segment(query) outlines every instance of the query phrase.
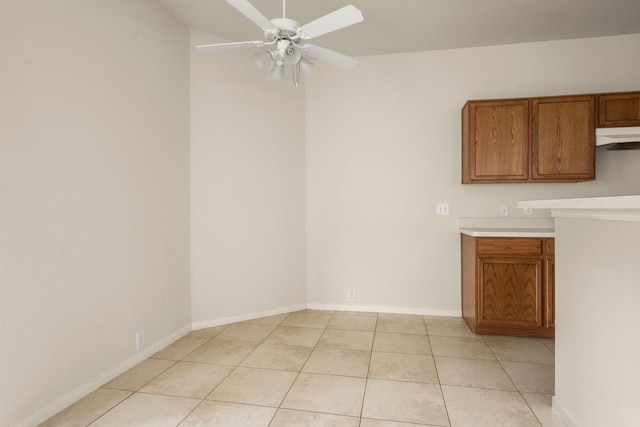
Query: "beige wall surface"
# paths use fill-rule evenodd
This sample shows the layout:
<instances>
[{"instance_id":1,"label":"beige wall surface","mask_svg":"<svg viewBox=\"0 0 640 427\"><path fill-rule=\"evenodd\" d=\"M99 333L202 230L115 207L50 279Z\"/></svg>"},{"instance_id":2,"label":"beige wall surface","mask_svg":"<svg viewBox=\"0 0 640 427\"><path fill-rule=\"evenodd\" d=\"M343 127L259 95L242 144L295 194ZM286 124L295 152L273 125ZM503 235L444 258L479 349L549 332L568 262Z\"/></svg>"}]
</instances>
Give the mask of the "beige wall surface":
<instances>
[{"instance_id":1,"label":"beige wall surface","mask_svg":"<svg viewBox=\"0 0 640 427\"><path fill-rule=\"evenodd\" d=\"M190 324L189 261L188 30L153 0L104 0L57 2L3 1L0 5L0 241L0 336L3 344L0 359L0 426L10 425L89 382L135 354L135 331L145 329L147 347Z\"/></svg>"},{"instance_id":2,"label":"beige wall surface","mask_svg":"<svg viewBox=\"0 0 640 427\"><path fill-rule=\"evenodd\" d=\"M234 52L215 53L192 51L191 62L191 246L192 316L195 328L202 327L258 315L305 308L305 204L304 87L294 88L289 68L285 81L266 81L266 70L258 70L253 62L250 49ZM212 43L216 41L209 36L192 32L192 45Z\"/></svg>"},{"instance_id":3,"label":"beige wall surface","mask_svg":"<svg viewBox=\"0 0 640 427\"><path fill-rule=\"evenodd\" d=\"M523 216L515 204L518 200L605 195L636 194L640 193L640 151L614 152L597 149L597 181L577 184L517 184L461 185L461 109L467 100L634 90L640 90L640 56L631 54L640 44L640 35L364 57L356 70L350 72L318 64L306 82L307 270L307 303L315 307L347 306L347 289L356 290L357 302L352 307L435 314L460 314L459 217L498 217L500 205L508 205L512 215ZM451 216L436 216L436 203L450 202Z\"/></svg>"}]
</instances>

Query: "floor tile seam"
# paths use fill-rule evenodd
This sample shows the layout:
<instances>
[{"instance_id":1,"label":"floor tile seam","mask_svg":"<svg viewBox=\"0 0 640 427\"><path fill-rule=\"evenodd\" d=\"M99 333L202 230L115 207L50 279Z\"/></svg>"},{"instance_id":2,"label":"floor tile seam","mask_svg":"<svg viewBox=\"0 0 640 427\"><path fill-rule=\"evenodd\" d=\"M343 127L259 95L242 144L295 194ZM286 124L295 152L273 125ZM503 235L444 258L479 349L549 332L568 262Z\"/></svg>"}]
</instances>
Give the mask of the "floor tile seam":
<instances>
[{"instance_id":1,"label":"floor tile seam","mask_svg":"<svg viewBox=\"0 0 640 427\"><path fill-rule=\"evenodd\" d=\"M171 359L171 358L156 356L160 353L165 350L169 347L177 343L181 340L185 338L186 337L182 337L171 343L147 358L147 359L164 360L181 360L185 357L186 357L198 349L209 342L213 337L205 339L203 339L204 341L195 348L188 352L186 355L179 359Z\"/></svg>"},{"instance_id":2,"label":"floor tile seam","mask_svg":"<svg viewBox=\"0 0 640 427\"><path fill-rule=\"evenodd\" d=\"M120 406L130 399L131 399L138 394L141 394L153 396L160 396L173 397L194 400L200 400L194 407L190 413L202 403L203 399L193 398L181 396L176 396L159 394L137 391L135 391L108 410L103 413L88 424L87 427L89 427L93 425L102 418L113 411ZM185 417L175 426L177 426L184 421Z\"/></svg>"},{"instance_id":3,"label":"floor tile seam","mask_svg":"<svg viewBox=\"0 0 640 427\"><path fill-rule=\"evenodd\" d=\"M375 353L398 354L408 355L425 356L434 356L433 353L419 353L411 352L391 351L386 351L376 350L374 349L370 352Z\"/></svg>"},{"instance_id":4,"label":"floor tile seam","mask_svg":"<svg viewBox=\"0 0 640 427\"><path fill-rule=\"evenodd\" d=\"M517 360L509 360L501 359L503 360L498 359L502 362L507 363L513 363L524 364L540 366L544 366L551 367L549 366L555 367L555 363L542 363L525 361Z\"/></svg>"},{"instance_id":5,"label":"floor tile seam","mask_svg":"<svg viewBox=\"0 0 640 427\"><path fill-rule=\"evenodd\" d=\"M217 336L231 325L232 324L228 324L224 329L216 333L214 336L210 337L204 342L196 348L191 351L180 359L177 361L181 361L183 360L202 347L207 344L211 341ZM174 344L183 338L180 338L170 345ZM148 358L154 358L155 354L150 357ZM167 359L170 360L174 360L172 359ZM158 351L156 354L159 353ZM166 348L169 346L165 347Z\"/></svg>"},{"instance_id":6,"label":"floor tile seam","mask_svg":"<svg viewBox=\"0 0 640 427\"><path fill-rule=\"evenodd\" d=\"M522 399L522 393L518 390L507 390L491 388L476 387L468 386L456 385L446 384L442 384L442 386L446 387L450 387L460 389L469 389L481 391L486 391L488 390L493 391L497 391L519 395Z\"/></svg>"},{"instance_id":7,"label":"floor tile seam","mask_svg":"<svg viewBox=\"0 0 640 427\"><path fill-rule=\"evenodd\" d=\"M515 386L515 384L513 389L509 389L494 387L487 387L475 386L456 384L452 384L444 382L445 383L440 383L442 387L443 386L448 386L452 387L465 388L481 390L501 391L521 393Z\"/></svg>"},{"instance_id":8,"label":"floor tile seam","mask_svg":"<svg viewBox=\"0 0 640 427\"><path fill-rule=\"evenodd\" d=\"M129 393L126 397L122 399L114 405L102 413L96 416L88 422L87 426L89 426L97 421L109 412L118 406L136 393L135 391L123 390L109 389L107 390L125 391ZM63 410L54 415L45 421L45 422L49 421L58 415L70 408L73 404ZM73 403L78 403L81 399ZM105 387L100 387L99 389Z\"/></svg>"},{"instance_id":9,"label":"floor tile seam","mask_svg":"<svg viewBox=\"0 0 640 427\"><path fill-rule=\"evenodd\" d=\"M205 397L192 396L188 396L176 394L164 393L160 392L144 391L138 391L133 394L137 394L155 396L162 396L167 397L187 399L196 400L203 401L201 400L206 400L206 396L207 396L217 387L217 383L215 387L214 387L203 396Z\"/></svg>"},{"instance_id":10,"label":"floor tile seam","mask_svg":"<svg viewBox=\"0 0 640 427\"><path fill-rule=\"evenodd\" d=\"M503 362L522 363L531 363L539 365L542 365L555 366L555 354L545 346L554 357L554 361L551 363L542 363L530 362L519 360L512 360L506 359L502 357L498 357L498 356L487 340L482 335L482 339L493 355L496 359L498 361L502 363ZM491 339L488 340L491 341Z\"/></svg>"},{"instance_id":11,"label":"floor tile seam","mask_svg":"<svg viewBox=\"0 0 640 427\"><path fill-rule=\"evenodd\" d=\"M284 373L282 372L291 373L296 373L300 372L296 370L281 369L266 367L257 367L249 366L237 365L239 366L234 366L234 368L231 373L234 373L235 371L242 370L254 370L267 371L277 373ZM222 365L225 366L229 366L227 365Z\"/></svg>"},{"instance_id":12,"label":"floor tile seam","mask_svg":"<svg viewBox=\"0 0 640 427\"><path fill-rule=\"evenodd\" d=\"M308 409L292 408L284 406L281 406L278 410L282 409L283 410L292 410L317 414L331 415L334 416L347 417L354 418L359 420L362 418L358 415L353 415L335 412L319 411L320 410ZM364 392L363 394L363 401L364 399Z\"/></svg>"},{"instance_id":13,"label":"floor tile seam","mask_svg":"<svg viewBox=\"0 0 640 427\"><path fill-rule=\"evenodd\" d=\"M362 332L370 332L375 333L376 331L375 330L363 329L352 328L344 327L340 327L330 326L328 325L326 329L328 330L337 331L343 331Z\"/></svg>"},{"instance_id":14,"label":"floor tile seam","mask_svg":"<svg viewBox=\"0 0 640 427\"><path fill-rule=\"evenodd\" d=\"M289 314L282 319L279 324L274 326L272 330L260 341L257 343L248 343L251 344L255 344L255 348L250 352L241 360L236 364L236 368L241 366L261 345L266 344L266 341L291 314L290 312Z\"/></svg>"},{"instance_id":15,"label":"floor tile seam","mask_svg":"<svg viewBox=\"0 0 640 427\"><path fill-rule=\"evenodd\" d=\"M315 414L328 415L342 417L358 419L361 419L361 417L354 415L348 415L328 412L309 409L290 408L286 407L280 407L276 412L276 413L281 410L291 411L295 412L304 413L310 413Z\"/></svg>"},{"instance_id":16,"label":"floor tile seam","mask_svg":"<svg viewBox=\"0 0 640 427\"><path fill-rule=\"evenodd\" d=\"M366 399L367 394L367 390L369 382L369 377L371 370L372 357L373 353L373 349L375 346L376 334L375 330L377 327L379 316L380 315L376 314L374 328L374 335L371 344L371 350L369 358L369 362L367 366L367 373L364 386L361 406L360 409L360 421L359 425L361 425L364 411L364 407Z\"/></svg>"},{"instance_id":17,"label":"floor tile seam","mask_svg":"<svg viewBox=\"0 0 640 427\"><path fill-rule=\"evenodd\" d=\"M203 404L205 400L203 399L187 414L176 424L176 427L178 427L185 422L188 417L192 414Z\"/></svg>"},{"instance_id":18,"label":"floor tile seam","mask_svg":"<svg viewBox=\"0 0 640 427\"><path fill-rule=\"evenodd\" d=\"M483 358L472 357L456 356L446 355L434 354L433 357L436 358L436 357L441 358L456 359L469 360L478 361L497 362L499 361L495 357L491 359Z\"/></svg>"},{"instance_id":19,"label":"floor tile seam","mask_svg":"<svg viewBox=\"0 0 640 427\"><path fill-rule=\"evenodd\" d=\"M529 403L525 397L524 398L523 392L519 391L519 393L524 402L527 406L535 418L538 422L541 427L544 427L543 421L538 417L538 415L531 405Z\"/></svg>"},{"instance_id":20,"label":"floor tile seam","mask_svg":"<svg viewBox=\"0 0 640 427\"><path fill-rule=\"evenodd\" d=\"M120 389L112 387L104 387L108 384L114 380L112 380L102 385L100 388L104 388L116 390L137 392L141 389L146 386L173 367L181 361L166 360L173 363L155 375L145 382L139 387L134 390ZM139 366L139 364L152 358L148 358L140 362L137 366ZM124 372L121 375L125 374L135 367L134 367Z\"/></svg>"},{"instance_id":21,"label":"floor tile seam","mask_svg":"<svg viewBox=\"0 0 640 427\"><path fill-rule=\"evenodd\" d=\"M288 408L283 408L283 404L286 400L294 386L297 382L303 372L303 370L307 363L313 352L316 348L320 338L326 329L325 327L313 347L310 348L310 350L300 368L296 373L296 376L291 383L283 397L276 411L276 412L281 409L290 409ZM269 424L270 425L275 417L275 413L274 416ZM288 315L283 321L287 319ZM333 318L334 314L330 317Z\"/></svg>"},{"instance_id":22,"label":"floor tile seam","mask_svg":"<svg viewBox=\"0 0 640 427\"><path fill-rule=\"evenodd\" d=\"M426 337L429 335L427 334L413 333L407 332L395 331L377 330L376 328L375 332L374 330L375 334L392 334L396 335L411 336Z\"/></svg>"},{"instance_id":23,"label":"floor tile seam","mask_svg":"<svg viewBox=\"0 0 640 427\"><path fill-rule=\"evenodd\" d=\"M518 393L520 393L521 396L524 400L524 397L522 396L520 388L518 386L512 376L508 371L503 364L503 361L502 361L498 359L499 360L497 360L501 368L505 373L515 388Z\"/></svg>"},{"instance_id":24,"label":"floor tile seam","mask_svg":"<svg viewBox=\"0 0 640 427\"><path fill-rule=\"evenodd\" d=\"M429 336L434 337L458 338L461 339L478 340L482 340L484 341L482 337L479 335L470 335L472 336L466 335L451 334L437 333L428 333Z\"/></svg>"},{"instance_id":25,"label":"floor tile seam","mask_svg":"<svg viewBox=\"0 0 640 427\"><path fill-rule=\"evenodd\" d=\"M433 348L431 342L431 337L428 333L427 321L423 316L423 320L425 324L425 328L427 329L427 341L429 345L430 351L431 351L435 369L437 382L440 393L444 407L447 420L449 426L451 426L451 420L450 411L447 404L444 394L444 390L443 390L437 363L435 361L435 355L433 355Z\"/></svg>"},{"instance_id":26,"label":"floor tile seam","mask_svg":"<svg viewBox=\"0 0 640 427\"><path fill-rule=\"evenodd\" d=\"M256 346L244 357L236 364L231 365L213 364L211 365L228 366L234 367L213 387L213 389L208 392L204 399L216 390L223 382L227 379L237 370L242 367L242 365L264 342L277 328L279 326L275 326L269 334L265 337L258 343L249 343ZM281 322L287 318L285 317Z\"/></svg>"},{"instance_id":27,"label":"floor tile seam","mask_svg":"<svg viewBox=\"0 0 640 427\"><path fill-rule=\"evenodd\" d=\"M252 403L233 401L235 400L216 399L205 397L202 402L215 402L226 403L245 406L252 407L256 407L274 409L279 409L282 402L284 398L275 406L271 405Z\"/></svg>"},{"instance_id":28,"label":"floor tile seam","mask_svg":"<svg viewBox=\"0 0 640 427\"><path fill-rule=\"evenodd\" d=\"M366 375L366 376L353 375L341 374L323 372L311 371L307 370L306 372L304 369L299 372L302 374L306 374L321 375L335 377L349 378L362 379L367 379L368 377L368 371Z\"/></svg>"},{"instance_id":29,"label":"floor tile seam","mask_svg":"<svg viewBox=\"0 0 640 427\"><path fill-rule=\"evenodd\" d=\"M432 385L440 385L439 379L436 379L436 382L432 381L422 381L406 379L393 378L383 377L369 376L365 379L370 380L374 380L391 381L399 383L425 384Z\"/></svg>"},{"instance_id":30,"label":"floor tile seam","mask_svg":"<svg viewBox=\"0 0 640 427\"><path fill-rule=\"evenodd\" d=\"M500 391L515 394L517 394L529 410L541 427L543 426L541 421L536 414L527 401L524 397L522 392L518 389L514 390L490 389L481 388L477 387L470 387L454 385L446 385L447 387L464 388L472 389L477 390L485 390Z\"/></svg>"}]
</instances>

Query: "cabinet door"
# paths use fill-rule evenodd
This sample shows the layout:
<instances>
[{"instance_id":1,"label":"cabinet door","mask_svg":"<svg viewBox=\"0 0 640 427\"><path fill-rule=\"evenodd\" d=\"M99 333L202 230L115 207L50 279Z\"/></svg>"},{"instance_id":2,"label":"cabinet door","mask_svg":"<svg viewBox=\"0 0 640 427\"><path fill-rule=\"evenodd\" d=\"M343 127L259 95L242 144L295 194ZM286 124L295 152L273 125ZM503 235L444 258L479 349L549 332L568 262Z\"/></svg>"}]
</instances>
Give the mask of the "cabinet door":
<instances>
[{"instance_id":1,"label":"cabinet door","mask_svg":"<svg viewBox=\"0 0 640 427\"><path fill-rule=\"evenodd\" d=\"M640 92L633 92L629 93L608 94L598 96L598 108L599 106L598 123L598 127L617 127L640 126Z\"/></svg>"},{"instance_id":2,"label":"cabinet door","mask_svg":"<svg viewBox=\"0 0 640 427\"><path fill-rule=\"evenodd\" d=\"M582 181L595 179L595 96L570 96L568 97L540 98L532 100L533 119L532 136L532 179L539 181Z\"/></svg>"},{"instance_id":3,"label":"cabinet door","mask_svg":"<svg viewBox=\"0 0 640 427\"><path fill-rule=\"evenodd\" d=\"M542 260L486 259L479 259L478 305L477 309L478 325L524 328L538 328L543 326L542 287Z\"/></svg>"},{"instance_id":4,"label":"cabinet door","mask_svg":"<svg viewBox=\"0 0 640 427\"><path fill-rule=\"evenodd\" d=\"M482 182L509 182L526 181L529 177L528 157L529 143L529 102L526 98L518 100L484 101L470 101L463 110L463 183Z\"/></svg>"}]
</instances>

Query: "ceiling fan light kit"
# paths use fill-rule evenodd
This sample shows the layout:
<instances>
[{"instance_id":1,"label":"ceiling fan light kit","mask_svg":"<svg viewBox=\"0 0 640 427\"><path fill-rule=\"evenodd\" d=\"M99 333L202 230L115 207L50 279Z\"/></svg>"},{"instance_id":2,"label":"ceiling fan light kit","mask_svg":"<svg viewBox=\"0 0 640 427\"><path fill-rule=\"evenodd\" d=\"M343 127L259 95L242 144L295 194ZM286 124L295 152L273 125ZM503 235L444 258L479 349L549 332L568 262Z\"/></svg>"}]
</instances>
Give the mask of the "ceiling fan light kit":
<instances>
[{"instance_id":1,"label":"ceiling fan light kit","mask_svg":"<svg viewBox=\"0 0 640 427\"><path fill-rule=\"evenodd\" d=\"M357 65L359 60L325 48L308 44L299 44L301 41L329 33L363 21L362 12L353 5L346 6L331 13L302 26L295 20L286 18L286 0L283 0L283 17L269 20L247 0L225 0L232 6L250 20L263 29L265 41L249 41L195 46L199 51L220 51L245 48L270 46L268 50L252 54L254 61L259 69L268 68L267 80L283 80L285 75L284 66L291 65L294 84L298 87L301 74L309 74L314 64L303 56L306 56L338 67L352 69Z\"/></svg>"}]
</instances>

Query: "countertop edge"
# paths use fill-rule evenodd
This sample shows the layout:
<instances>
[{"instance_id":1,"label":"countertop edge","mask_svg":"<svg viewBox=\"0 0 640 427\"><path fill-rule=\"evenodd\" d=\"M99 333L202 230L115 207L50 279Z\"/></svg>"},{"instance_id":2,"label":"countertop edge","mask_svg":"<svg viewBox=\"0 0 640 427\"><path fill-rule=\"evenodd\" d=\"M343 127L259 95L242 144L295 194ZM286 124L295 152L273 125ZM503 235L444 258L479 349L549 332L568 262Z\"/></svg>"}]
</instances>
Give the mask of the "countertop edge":
<instances>
[{"instance_id":1,"label":"countertop edge","mask_svg":"<svg viewBox=\"0 0 640 427\"><path fill-rule=\"evenodd\" d=\"M586 218L604 220L640 221L640 195L622 196L601 197L583 198L519 201L516 206L523 208L527 207L549 209L553 217L576 218Z\"/></svg>"},{"instance_id":2,"label":"countertop edge","mask_svg":"<svg viewBox=\"0 0 640 427\"><path fill-rule=\"evenodd\" d=\"M459 228L459 233L474 237L513 237L536 238L555 238L555 231L548 229L515 229L485 228Z\"/></svg>"}]
</instances>

